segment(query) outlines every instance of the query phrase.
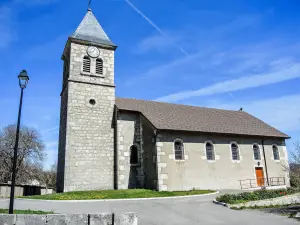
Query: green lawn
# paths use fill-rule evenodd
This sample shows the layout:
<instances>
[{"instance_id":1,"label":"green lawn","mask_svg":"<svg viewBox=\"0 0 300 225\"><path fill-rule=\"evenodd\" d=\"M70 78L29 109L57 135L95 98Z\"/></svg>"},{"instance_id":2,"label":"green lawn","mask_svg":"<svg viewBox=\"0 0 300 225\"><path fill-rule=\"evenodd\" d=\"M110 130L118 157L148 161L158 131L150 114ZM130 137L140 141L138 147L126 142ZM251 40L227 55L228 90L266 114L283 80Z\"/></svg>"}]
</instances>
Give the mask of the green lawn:
<instances>
[{"instance_id":1,"label":"green lawn","mask_svg":"<svg viewBox=\"0 0 300 225\"><path fill-rule=\"evenodd\" d=\"M286 188L288 189L268 190L262 190L250 192L245 192L238 194L225 194L217 197L216 200L222 202L224 202L230 204L247 203L245 202L254 201L268 199L280 197L293 194L300 193L300 189L298 188Z\"/></svg>"},{"instance_id":2,"label":"green lawn","mask_svg":"<svg viewBox=\"0 0 300 225\"><path fill-rule=\"evenodd\" d=\"M192 195L198 195L210 193L215 192L211 190L202 190L180 191L169 192L165 191L161 192L151 190L141 189L129 189L127 190L108 190L88 191L70 192L57 194L45 195L32 196L24 197L23 198L37 199L52 200L81 200L104 199L114 199L137 198L142 198L163 197L181 196Z\"/></svg>"},{"instance_id":3,"label":"green lawn","mask_svg":"<svg viewBox=\"0 0 300 225\"><path fill-rule=\"evenodd\" d=\"M14 214L53 214L53 212L36 211L30 210L14 210ZM8 209L0 209L0 214L8 214Z\"/></svg>"}]
</instances>

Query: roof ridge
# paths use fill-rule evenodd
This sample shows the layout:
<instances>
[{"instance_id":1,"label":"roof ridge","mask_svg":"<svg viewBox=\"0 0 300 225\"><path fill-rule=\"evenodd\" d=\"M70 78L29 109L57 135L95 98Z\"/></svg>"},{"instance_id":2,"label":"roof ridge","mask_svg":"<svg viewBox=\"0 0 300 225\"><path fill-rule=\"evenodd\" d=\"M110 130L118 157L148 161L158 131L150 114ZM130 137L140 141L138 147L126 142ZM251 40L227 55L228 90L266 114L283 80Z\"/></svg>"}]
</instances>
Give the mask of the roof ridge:
<instances>
[{"instance_id":1,"label":"roof ridge","mask_svg":"<svg viewBox=\"0 0 300 225\"><path fill-rule=\"evenodd\" d=\"M200 108L216 110L225 111L230 111L234 112L247 113L248 115L252 115L250 114L245 111L234 110L226 109L222 109L209 107L201 106L190 105L174 103L164 102L152 100L142 100L144 99L129 98L117 97L115 98L122 99L130 100L141 101L150 102L164 104L179 106L189 107L196 108Z\"/></svg>"}]
</instances>

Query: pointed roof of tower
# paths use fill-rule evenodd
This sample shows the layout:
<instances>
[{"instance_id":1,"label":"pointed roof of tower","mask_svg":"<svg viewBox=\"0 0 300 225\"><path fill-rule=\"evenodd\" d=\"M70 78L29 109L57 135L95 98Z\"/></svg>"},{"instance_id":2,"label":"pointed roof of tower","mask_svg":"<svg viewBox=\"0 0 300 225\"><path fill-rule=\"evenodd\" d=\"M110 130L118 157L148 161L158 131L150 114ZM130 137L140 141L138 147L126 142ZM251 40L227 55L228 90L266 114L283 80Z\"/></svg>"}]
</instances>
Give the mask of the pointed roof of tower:
<instances>
[{"instance_id":1,"label":"pointed roof of tower","mask_svg":"<svg viewBox=\"0 0 300 225\"><path fill-rule=\"evenodd\" d=\"M88 11L80 24L74 33L73 33L71 37L85 41L93 42L93 43L106 45L111 46L116 46L109 38L97 20L93 13L91 9L88 9Z\"/></svg>"}]
</instances>

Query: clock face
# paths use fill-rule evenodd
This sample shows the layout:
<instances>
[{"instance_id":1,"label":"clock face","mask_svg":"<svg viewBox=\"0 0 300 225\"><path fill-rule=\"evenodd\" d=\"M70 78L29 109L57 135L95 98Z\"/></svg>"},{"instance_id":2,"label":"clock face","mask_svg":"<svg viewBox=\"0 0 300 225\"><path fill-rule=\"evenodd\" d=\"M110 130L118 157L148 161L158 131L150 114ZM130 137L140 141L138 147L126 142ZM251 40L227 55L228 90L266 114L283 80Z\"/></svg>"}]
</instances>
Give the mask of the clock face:
<instances>
[{"instance_id":1,"label":"clock face","mask_svg":"<svg viewBox=\"0 0 300 225\"><path fill-rule=\"evenodd\" d=\"M94 58L98 57L100 53L98 48L94 46L90 46L89 48L88 46L87 52L89 56Z\"/></svg>"}]
</instances>

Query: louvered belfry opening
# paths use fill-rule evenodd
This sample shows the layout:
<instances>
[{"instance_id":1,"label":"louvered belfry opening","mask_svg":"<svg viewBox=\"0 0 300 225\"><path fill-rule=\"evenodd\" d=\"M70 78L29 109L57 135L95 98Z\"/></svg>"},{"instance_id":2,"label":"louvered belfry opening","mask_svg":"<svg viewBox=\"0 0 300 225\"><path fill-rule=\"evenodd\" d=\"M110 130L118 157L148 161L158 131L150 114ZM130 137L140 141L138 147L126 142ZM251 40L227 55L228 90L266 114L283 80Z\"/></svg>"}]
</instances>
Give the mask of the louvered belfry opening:
<instances>
[{"instance_id":1,"label":"louvered belfry opening","mask_svg":"<svg viewBox=\"0 0 300 225\"><path fill-rule=\"evenodd\" d=\"M84 56L83 61L83 72L90 73L91 67L91 61L89 57L88 56Z\"/></svg>"},{"instance_id":2,"label":"louvered belfry opening","mask_svg":"<svg viewBox=\"0 0 300 225\"><path fill-rule=\"evenodd\" d=\"M103 63L102 59L97 59L96 62L96 74L102 75L103 73Z\"/></svg>"}]
</instances>

